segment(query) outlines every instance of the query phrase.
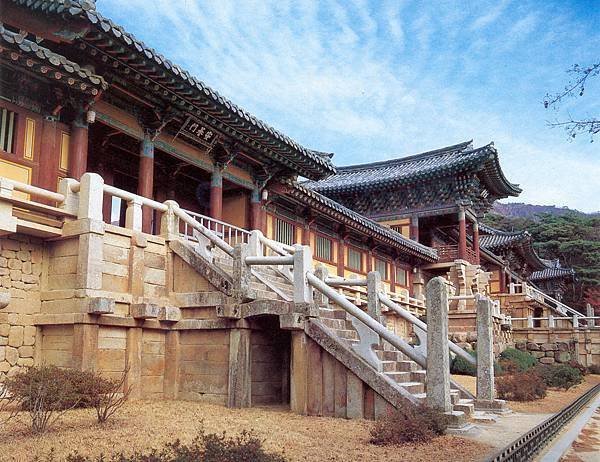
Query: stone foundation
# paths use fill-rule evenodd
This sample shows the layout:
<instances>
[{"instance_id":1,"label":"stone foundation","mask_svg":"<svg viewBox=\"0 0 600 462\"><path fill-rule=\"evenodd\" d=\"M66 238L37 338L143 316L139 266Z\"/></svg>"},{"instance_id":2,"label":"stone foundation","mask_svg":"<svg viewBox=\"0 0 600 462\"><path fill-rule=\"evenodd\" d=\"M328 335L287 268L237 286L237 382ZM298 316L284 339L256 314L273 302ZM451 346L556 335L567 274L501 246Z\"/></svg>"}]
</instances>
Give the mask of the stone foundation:
<instances>
[{"instance_id":1,"label":"stone foundation","mask_svg":"<svg viewBox=\"0 0 600 462\"><path fill-rule=\"evenodd\" d=\"M572 342L561 342L543 343L539 344L534 342L516 342L515 347L522 351L526 351L538 359L541 364L568 363L574 359L575 359L575 344Z\"/></svg>"}]
</instances>

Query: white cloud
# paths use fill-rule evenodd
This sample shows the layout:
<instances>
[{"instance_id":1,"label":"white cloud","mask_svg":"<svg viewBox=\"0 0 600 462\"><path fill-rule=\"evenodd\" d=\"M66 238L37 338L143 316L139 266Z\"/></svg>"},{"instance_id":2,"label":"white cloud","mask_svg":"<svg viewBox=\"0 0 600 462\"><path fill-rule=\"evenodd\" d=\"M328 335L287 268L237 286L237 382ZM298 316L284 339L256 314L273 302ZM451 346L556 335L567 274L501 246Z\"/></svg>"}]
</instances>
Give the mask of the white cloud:
<instances>
[{"instance_id":1,"label":"white cloud","mask_svg":"<svg viewBox=\"0 0 600 462\"><path fill-rule=\"evenodd\" d=\"M99 9L229 98L309 147L336 152L336 162L343 164L374 160L400 154L409 154L473 138L480 145L496 140L508 178L526 188L521 199L588 209L599 209L593 202L600 192L594 177L582 177L582 171L598 174L598 159L589 158L589 146L565 144L561 134L547 130L543 123L548 117L539 104L551 73L547 70L548 40L559 41L564 48L572 35L571 19L522 6L517 8L507 2L484 4L485 14L467 14L454 3L442 2L426 6L405 5L398 2L337 1L227 0L216 2L153 0L107 0L98 4ZM551 39L547 32L542 46L535 43L541 24L556 24ZM502 23L503 34L494 33L496 23ZM589 43L598 43L598 37L592 36Z\"/></svg>"}]
</instances>

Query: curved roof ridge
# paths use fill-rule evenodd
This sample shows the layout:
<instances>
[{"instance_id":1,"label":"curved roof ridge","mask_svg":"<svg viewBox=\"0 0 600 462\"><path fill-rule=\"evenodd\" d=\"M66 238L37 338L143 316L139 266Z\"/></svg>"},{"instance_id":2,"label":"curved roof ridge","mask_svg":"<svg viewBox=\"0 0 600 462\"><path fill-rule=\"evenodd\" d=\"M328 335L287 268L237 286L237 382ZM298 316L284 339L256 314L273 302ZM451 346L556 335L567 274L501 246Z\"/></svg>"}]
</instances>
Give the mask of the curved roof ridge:
<instances>
[{"instance_id":1,"label":"curved roof ridge","mask_svg":"<svg viewBox=\"0 0 600 462\"><path fill-rule=\"evenodd\" d=\"M408 156L391 159L364 164L356 164L345 166L339 166L336 168L338 173L371 169L379 167L399 164L410 161L427 158L454 151L467 152L475 151L472 147L473 140L463 142L449 146ZM468 151L465 151L465 149L470 146L472 148ZM478 150L488 146L488 145L476 149Z\"/></svg>"}]
</instances>

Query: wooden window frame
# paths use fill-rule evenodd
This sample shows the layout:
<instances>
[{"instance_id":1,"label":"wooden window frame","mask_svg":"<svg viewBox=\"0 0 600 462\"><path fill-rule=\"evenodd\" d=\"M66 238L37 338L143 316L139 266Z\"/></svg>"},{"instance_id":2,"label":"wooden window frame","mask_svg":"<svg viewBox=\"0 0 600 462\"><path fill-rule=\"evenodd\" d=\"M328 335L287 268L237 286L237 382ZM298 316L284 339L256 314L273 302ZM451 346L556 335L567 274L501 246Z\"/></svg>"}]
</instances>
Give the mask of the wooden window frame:
<instances>
[{"instance_id":1,"label":"wooden window frame","mask_svg":"<svg viewBox=\"0 0 600 462\"><path fill-rule=\"evenodd\" d=\"M355 273L362 274L366 274L364 267L364 257L366 252L362 250L358 247L351 245L345 244L346 252L345 256L348 264L344 264L344 269ZM358 270L349 266L350 258L350 250L353 250L357 252L361 255L361 268Z\"/></svg>"},{"instance_id":2,"label":"wooden window frame","mask_svg":"<svg viewBox=\"0 0 600 462\"><path fill-rule=\"evenodd\" d=\"M296 233L298 225L297 223L289 219L278 214L273 214L273 240L277 241L277 220L279 220L286 223L292 227L292 235L293 239L292 243L286 245L294 245L296 242Z\"/></svg>"},{"instance_id":3,"label":"wooden window frame","mask_svg":"<svg viewBox=\"0 0 600 462\"><path fill-rule=\"evenodd\" d=\"M387 282L391 282L391 262L383 258L374 255L373 258L374 258L373 267L373 271L377 271L376 266L377 268L377 263L378 261L385 264L386 265L386 269L385 274L381 275L381 280Z\"/></svg>"},{"instance_id":4,"label":"wooden window frame","mask_svg":"<svg viewBox=\"0 0 600 462\"><path fill-rule=\"evenodd\" d=\"M335 265L337 261L335 253L334 238L331 237L319 232L314 232L315 237L314 246L314 252L313 256L315 260L321 262L333 265ZM331 246L331 253L330 251L331 258L330 260L317 256L317 247L318 249L317 242L318 238L324 239L330 242Z\"/></svg>"},{"instance_id":5,"label":"wooden window frame","mask_svg":"<svg viewBox=\"0 0 600 462\"><path fill-rule=\"evenodd\" d=\"M395 276L395 286L403 288L410 290L411 283L410 276L412 269L409 265L401 264L396 263L395 268L396 273ZM406 284L403 284L399 283L397 276L398 276L398 270L402 270L405 271L405 276Z\"/></svg>"}]
</instances>

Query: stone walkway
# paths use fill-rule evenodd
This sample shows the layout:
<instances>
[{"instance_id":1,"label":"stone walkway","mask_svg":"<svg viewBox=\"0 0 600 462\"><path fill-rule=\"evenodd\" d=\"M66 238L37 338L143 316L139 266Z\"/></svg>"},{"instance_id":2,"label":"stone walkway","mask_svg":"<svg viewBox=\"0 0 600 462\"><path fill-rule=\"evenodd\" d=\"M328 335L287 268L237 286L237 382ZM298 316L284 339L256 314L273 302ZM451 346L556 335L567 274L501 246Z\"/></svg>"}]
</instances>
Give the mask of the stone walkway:
<instances>
[{"instance_id":1,"label":"stone walkway","mask_svg":"<svg viewBox=\"0 0 600 462\"><path fill-rule=\"evenodd\" d=\"M598 462L600 459L600 408L598 408L582 430L577 438L573 443L568 451L561 460L563 462Z\"/></svg>"}]
</instances>

